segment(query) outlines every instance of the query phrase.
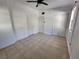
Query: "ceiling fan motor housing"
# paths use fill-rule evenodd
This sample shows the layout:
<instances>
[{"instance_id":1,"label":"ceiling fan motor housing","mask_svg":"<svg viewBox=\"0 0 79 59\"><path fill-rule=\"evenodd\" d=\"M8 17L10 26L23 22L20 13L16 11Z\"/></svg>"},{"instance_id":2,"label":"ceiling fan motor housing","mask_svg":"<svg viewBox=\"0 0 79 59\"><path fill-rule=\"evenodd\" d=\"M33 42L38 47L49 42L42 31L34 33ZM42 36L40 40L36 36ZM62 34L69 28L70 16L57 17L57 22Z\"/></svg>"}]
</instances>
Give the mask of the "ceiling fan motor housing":
<instances>
[{"instance_id":1,"label":"ceiling fan motor housing","mask_svg":"<svg viewBox=\"0 0 79 59\"><path fill-rule=\"evenodd\" d=\"M46 12L42 12L42 15L46 14L44 13Z\"/></svg>"}]
</instances>

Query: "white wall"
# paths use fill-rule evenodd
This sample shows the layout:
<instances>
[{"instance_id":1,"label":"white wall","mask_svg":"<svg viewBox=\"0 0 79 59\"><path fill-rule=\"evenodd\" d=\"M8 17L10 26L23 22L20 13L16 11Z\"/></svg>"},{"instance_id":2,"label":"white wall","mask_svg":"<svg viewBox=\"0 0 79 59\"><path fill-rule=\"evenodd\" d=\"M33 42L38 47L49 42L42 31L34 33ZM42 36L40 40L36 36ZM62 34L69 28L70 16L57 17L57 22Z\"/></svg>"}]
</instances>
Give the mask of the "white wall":
<instances>
[{"instance_id":1,"label":"white wall","mask_svg":"<svg viewBox=\"0 0 79 59\"><path fill-rule=\"evenodd\" d=\"M29 7L26 6L26 5L16 1L12 1L11 5L12 11L12 15L14 23L15 31L16 31L16 35L18 39L23 39L23 38L35 33L37 33L39 28L39 22L38 24L39 20L38 19L39 15L38 11ZM14 3L13 4L13 2L14 2Z\"/></svg>"},{"instance_id":2,"label":"white wall","mask_svg":"<svg viewBox=\"0 0 79 59\"><path fill-rule=\"evenodd\" d=\"M20 2L15 0L0 0L0 48L2 48L14 43L15 42L21 39L25 38L30 35L33 34L40 32L40 31L45 33L50 34L61 35L59 36L65 35L66 22L67 20L67 18L66 20L67 16L66 12L60 11L49 11L51 10L46 11L46 14L42 17L40 17L39 11L35 9L31 8ZM40 20L42 20L41 24L40 21ZM42 25L39 25L40 24ZM40 27L41 26L43 27Z\"/></svg>"},{"instance_id":3,"label":"white wall","mask_svg":"<svg viewBox=\"0 0 79 59\"><path fill-rule=\"evenodd\" d=\"M40 27L40 31L41 31L47 34L54 35L65 36L66 32L66 23L67 25L66 21L67 23L67 18L68 12L64 11L59 11L51 10L47 10L46 12L45 10L45 15L42 15L41 13L43 12L40 12L40 22L41 22L40 25L41 26L43 27Z\"/></svg>"},{"instance_id":4,"label":"white wall","mask_svg":"<svg viewBox=\"0 0 79 59\"><path fill-rule=\"evenodd\" d=\"M0 48L1 48L5 47L15 42L16 41L15 36L12 29L12 24L11 23L10 16L7 4L6 2L8 1L5 0L0 0Z\"/></svg>"},{"instance_id":5,"label":"white wall","mask_svg":"<svg viewBox=\"0 0 79 59\"><path fill-rule=\"evenodd\" d=\"M72 10L70 18L69 28L68 28L66 36L68 47L69 53L71 57L72 52L71 49L72 51L71 45L72 47L72 41L75 28L75 24L77 19L78 9L78 4L75 4L72 9Z\"/></svg>"},{"instance_id":6,"label":"white wall","mask_svg":"<svg viewBox=\"0 0 79 59\"><path fill-rule=\"evenodd\" d=\"M71 56L70 54L71 58L72 59L79 59L79 10L78 12L77 19L75 28L73 34L71 45Z\"/></svg>"},{"instance_id":7,"label":"white wall","mask_svg":"<svg viewBox=\"0 0 79 59\"><path fill-rule=\"evenodd\" d=\"M33 34L38 33L39 29L38 31L39 27L39 19L38 21L39 14L37 10L31 8L26 6L26 5L21 3L14 0L0 0L0 48L3 48L8 46L12 44L21 39L25 38L30 35Z\"/></svg>"}]
</instances>

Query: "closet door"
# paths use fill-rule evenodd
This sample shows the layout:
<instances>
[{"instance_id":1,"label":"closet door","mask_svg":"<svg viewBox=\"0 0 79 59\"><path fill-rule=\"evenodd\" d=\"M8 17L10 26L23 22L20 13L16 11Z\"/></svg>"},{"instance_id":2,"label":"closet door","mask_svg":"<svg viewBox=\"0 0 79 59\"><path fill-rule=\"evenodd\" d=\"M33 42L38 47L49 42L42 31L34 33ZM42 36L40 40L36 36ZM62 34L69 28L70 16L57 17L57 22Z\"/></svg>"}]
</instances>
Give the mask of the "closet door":
<instances>
[{"instance_id":1,"label":"closet door","mask_svg":"<svg viewBox=\"0 0 79 59\"><path fill-rule=\"evenodd\" d=\"M8 8L7 1L5 0L0 0L0 48L6 47L7 46L15 42L16 40L15 41L15 36L13 32L11 21L10 14Z\"/></svg>"},{"instance_id":2,"label":"closet door","mask_svg":"<svg viewBox=\"0 0 79 59\"><path fill-rule=\"evenodd\" d=\"M36 13L32 14L32 19L30 19L31 21L30 25L31 23L33 31L32 33L34 33L32 34L38 33L39 25L38 21L39 23L38 18L38 13L34 14Z\"/></svg>"},{"instance_id":3,"label":"closet door","mask_svg":"<svg viewBox=\"0 0 79 59\"><path fill-rule=\"evenodd\" d=\"M45 19L44 15L41 15L39 18L39 32L45 32L44 28L46 27L44 27L45 23Z\"/></svg>"},{"instance_id":4,"label":"closet door","mask_svg":"<svg viewBox=\"0 0 79 59\"><path fill-rule=\"evenodd\" d=\"M19 2L15 0L9 0L11 1L11 5L12 15L14 26L15 31L17 39L18 40L26 38L25 37L25 29L27 32L26 27L26 13L23 8L24 6Z\"/></svg>"},{"instance_id":5,"label":"closet door","mask_svg":"<svg viewBox=\"0 0 79 59\"><path fill-rule=\"evenodd\" d=\"M52 14L50 14L47 12L48 13L44 15L43 23L44 25L44 33L49 34L53 34L53 27L54 19Z\"/></svg>"},{"instance_id":6,"label":"closet door","mask_svg":"<svg viewBox=\"0 0 79 59\"><path fill-rule=\"evenodd\" d=\"M34 34L33 33L33 26L34 24L33 23L32 14L29 13L27 16L27 20L28 24L27 23L28 29L28 35Z\"/></svg>"},{"instance_id":7,"label":"closet door","mask_svg":"<svg viewBox=\"0 0 79 59\"><path fill-rule=\"evenodd\" d=\"M34 34L39 32L39 19L38 21L39 14L37 10L27 8L30 10L27 12L27 23L28 21L27 25L28 29L28 33L29 35ZM29 12L31 13L28 13Z\"/></svg>"}]
</instances>

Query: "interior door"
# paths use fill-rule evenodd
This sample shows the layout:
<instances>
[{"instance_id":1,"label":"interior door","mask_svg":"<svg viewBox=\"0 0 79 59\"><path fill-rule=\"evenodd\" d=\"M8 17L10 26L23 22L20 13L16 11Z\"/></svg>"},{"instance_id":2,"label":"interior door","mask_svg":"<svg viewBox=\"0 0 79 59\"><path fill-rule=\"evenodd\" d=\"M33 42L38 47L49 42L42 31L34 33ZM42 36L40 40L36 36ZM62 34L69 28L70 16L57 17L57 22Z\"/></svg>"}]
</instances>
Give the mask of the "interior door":
<instances>
[{"instance_id":1,"label":"interior door","mask_svg":"<svg viewBox=\"0 0 79 59\"><path fill-rule=\"evenodd\" d=\"M77 18L76 20L77 16L78 10L78 7L75 5L73 9L72 8L71 16L70 20L69 27L67 35L67 37L69 44L71 44L73 33L75 26Z\"/></svg>"},{"instance_id":2,"label":"interior door","mask_svg":"<svg viewBox=\"0 0 79 59\"><path fill-rule=\"evenodd\" d=\"M44 32L44 29L45 19L44 15L41 15L39 18L39 32Z\"/></svg>"},{"instance_id":3,"label":"interior door","mask_svg":"<svg viewBox=\"0 0 79 59\"><path fill-rule=\"evenodd\" d=\"M53 28L54 18L52 14L46 13L48 14L45 14L44 18L43 22L44 20L43 24L44 22L44 33L49 34L53 34Z\"/></svg>"},{"instance_id":4,"label":"interior door","mask_svg":"<svg viewBox=\"0 0 79 59\"><path fill-rule=\"evenodd\" d=\"M39 14L37 10L31 8L30 10L28 7L27 12L27 21L28 31L29 35L34 34L39 32L39 22L38 17L39 19ZM31 13L28 13L29 12Z\"/></svg>"}]
</instances>

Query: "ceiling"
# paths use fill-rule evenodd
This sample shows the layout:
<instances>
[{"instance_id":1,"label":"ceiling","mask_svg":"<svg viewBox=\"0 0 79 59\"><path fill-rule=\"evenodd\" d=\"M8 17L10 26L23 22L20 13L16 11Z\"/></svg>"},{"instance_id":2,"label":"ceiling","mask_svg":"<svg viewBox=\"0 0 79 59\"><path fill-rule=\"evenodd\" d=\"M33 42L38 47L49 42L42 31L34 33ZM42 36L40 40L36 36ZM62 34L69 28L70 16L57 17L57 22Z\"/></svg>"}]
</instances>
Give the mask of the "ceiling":
<instances>
[{"instance_id":1,"label":"ceiling","mask_svg":"<svg viewBox=\"0 0 79 59\"><path fill-rule=\"evenodd\" d=\"M56 9L59 8L60 10L62 8L66 9L66 8L69 8L70 9L72 6L74 2L74 0L44 0L45 2L48 3L48 6L41 4L38 7L36 7L36 3L28 3L26 2L27 0L15 0L18 2L25 4L27 6L31 7L31 8L34 8L39 10L52 10L52 9ZM31 0L31 1L35 1L35 0ZM30 0L29 0L30 1ZM64 7L65 6L65 7Z\"/></svg>"}]
</instances>

